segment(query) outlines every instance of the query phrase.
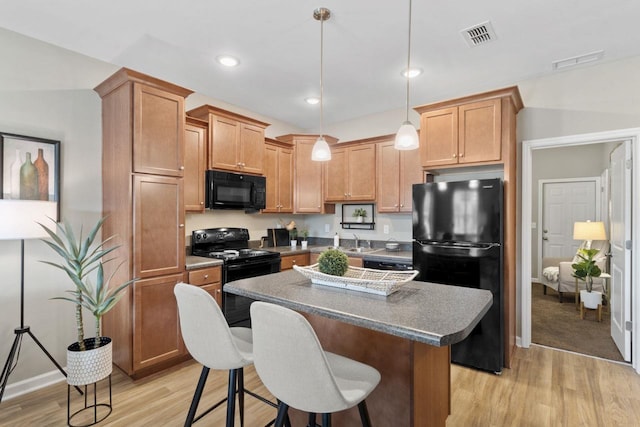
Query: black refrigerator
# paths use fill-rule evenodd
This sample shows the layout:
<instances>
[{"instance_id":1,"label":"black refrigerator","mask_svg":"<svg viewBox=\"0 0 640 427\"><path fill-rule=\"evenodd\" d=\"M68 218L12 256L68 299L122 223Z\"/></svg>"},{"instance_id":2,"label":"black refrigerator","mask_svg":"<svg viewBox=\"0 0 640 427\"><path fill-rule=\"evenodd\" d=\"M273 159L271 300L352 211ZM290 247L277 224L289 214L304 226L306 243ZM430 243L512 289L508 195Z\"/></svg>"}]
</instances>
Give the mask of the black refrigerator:
<instances>
[{"instance_id":1,"label":"black refrigerator","mask_svg":"<svg viewBox=\"0 0 640 427\"><path fill-rule=\"evenodd\" d=\"M502 372L504 351L503 293L503 187L501 178L447 182L437 182L413 185L413 268L420 272L415 280L458 286L486 289L493 293L493 304L488 312L466 339L451 346L451 358L454 363L496 373Z\"/></svg>"}]
</instances>

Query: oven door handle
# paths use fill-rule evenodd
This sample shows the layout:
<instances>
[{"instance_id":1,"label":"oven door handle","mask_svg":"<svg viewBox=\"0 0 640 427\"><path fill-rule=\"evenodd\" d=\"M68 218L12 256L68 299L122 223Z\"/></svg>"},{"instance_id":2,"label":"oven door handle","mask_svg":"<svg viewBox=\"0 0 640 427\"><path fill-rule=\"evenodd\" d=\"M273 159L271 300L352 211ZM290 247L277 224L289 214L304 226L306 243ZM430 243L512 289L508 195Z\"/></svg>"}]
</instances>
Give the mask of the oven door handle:
<instances>
[{"instance_id":1,"label":"oven door handle","mask_svg":"<svg viewBox=\"0 0 640 427\"><path fill-rule=\"evenodd\" d=\"M260 261L248 263L235 264L229 265L226 266L227 271L235 271L240 270L249 266L253 267L258 266L265 266L281 262L278 258L273 260L267 261Z\"/></svg>"}]
</instances>

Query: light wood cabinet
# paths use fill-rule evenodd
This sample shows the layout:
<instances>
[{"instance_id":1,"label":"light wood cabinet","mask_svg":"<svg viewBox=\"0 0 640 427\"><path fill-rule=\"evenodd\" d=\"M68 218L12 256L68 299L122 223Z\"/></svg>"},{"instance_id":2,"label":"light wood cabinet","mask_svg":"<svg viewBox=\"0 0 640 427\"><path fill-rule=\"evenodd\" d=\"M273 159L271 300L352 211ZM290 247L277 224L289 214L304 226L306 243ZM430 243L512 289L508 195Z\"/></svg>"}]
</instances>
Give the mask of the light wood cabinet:
<instances>
[{"instance_id":1,"label":"light wood cabinet","mask_svg":"<svg viewBox=\"0 0 640 427\"><path fill-rule=\"evenodd\" d=\"M288 134L276 138L278 141L287 142L294 145L294 213L308 214L313 213L335 213L335 205L325 205L323 197L323 179L324 171L323 162L311 161L312 148L319 135L304 135ZM326 135L325 138L330 145L336 143L337 139Z\"/></svg>"},{"instance_id":2,"label":"light wood cabinet","mask_svg":"<svg viewBox=\"0 0 640 427\"><path fill-rule=\"evenodd\" d=\"M116 236L108 245L120 245L113 255L119 261L105 265L105 276L113 275L113 283L123 283L134 278L139 279L123 293L122 299L103 319L103 332L113 339L113 362L130 376L142 376L182 360L186 357L180 337L173 286L182 279L185 265L184 198L183 165L185 129L184 98L190 94L189 90L135 71L122 68L94 89L102 97L102 130L103 134L102 173L103 214L106 218L102 231L105 236Z\"/></svg>"},{"instance_id":3,"label":"light wood cabinet","mask_svg":"<svg viewBox=\"0 0 640 427\"><path fill-rule=\"evenodd\" d=\"M348 256L348 263L350 266L357 267L363 267L363 258L359 257L354 257ZM316 253L311 253L310 256L310 261L309 261L311 265L317 263L319 258L320 254Z\"/></svg>"},{"instance_id":4,"label":"light wood cabinet","mask_svg":"<svg viewBox=\"0 0 640 427\"><path fill-rule=\"evenodd\" d=\"M185 127L184 114L184 96L166 91L166 90L138 82L133 82L133 172L140 173L182 177L184 168L184 131Z\"/></svg>"},{"instance_id":5,"label":"light wood cabinet","mask_svg":"<svg viewBox=\"0 0 640 427\"><path fill-rule=\"evenodd\" d=\"M310 253L302 253L300 254L285 255L281 257L281 271L292 269L294 265L305 266L309 265L310 261Z\"/></svg>"},{"instance_id":6,"label":"light wood cabinet","mask_svg":"<svg viewBox=\"0 0 640 427\"><path fill-rule=\"evenodd\" d=\"M133 239L135 251L134 258L134 277L141 278L151 277L182 272L185 264L185 243L183 197L183 180L175 178L149 175L134 175L133 180Z\"/></svg>"},{"instance_id":7,"label":"light wood cabinet","mask_svg":"<svg viewBox=\"0 0 640 427\"><path fill-rule=\"evenodd\" d=\"M343 147L332 147L332 159L326 163L325 184L325 202L374 201L376 194L376 148L374 144L367 142L351 146Z\"/></svg>"},{"instance_id":8,"label":"light wood cabinet","mask_svg":"<svg viewBox=\"0 0 640 427\"><path fill-rule=\"evenodd\" d=\"M180 330L177 303L173 291L175 285L182 281L182 274L178 274L136 281L133 285L134 298L133 353L133 371L139 371L184 355L185 349ZM114 348L114 356L118 350Z\"/></svg>"},{"instance_id":9,"label":"light wood cabinet","mask_svg":"<svg viewBox=\"0 0 640 427\"><path fill-rule=\"evenodd\" d=\"M420 145L422 165L430 170L456 167L495 164L502 165L504 194L503 259L504 342L505 352L504 357L505 367L510 367L515 349L516 327L516 284L517 270L516 255L517 187L516 115L523 107L518 87L509 87L484 93L422 106L414 108L421 114Z\"/></svg>"},{"instance_id":10,"label":"light wood cabinet","mask_svg":"<svg viewBox=\"0 0 640 427\"><path fill-rule=\"evenodd\" d=\"M478 164L496 163L502 161L501 99L489 99L476 102L470 102L463 105L437 109L416 108L421 114L420 141L420 154L423 167Z\"/></svg>"},{"instance_id":11,"label":"light wood cabinet","mask_svg":"<svg viewBox=\"0 0 640 427\"><path fill-rule=\"evenodd\" d=\"M189 111L187 115L207 121L209 125L208 152L208 168L226 170L236 172L262 175L264 171L264 147L265 141L264 130L269 124L247 117L208 105L204 105Z\"/></svg>"},{"instance_id":12,"label":"light wood cabinet","mask_svg":"<svg viewBox=\"0 0 640 427\"><path fill-rule=\"evenodd\" d=\"M205 208L205 179L208 123L195 118L187 117L185 128L185 141L184 200L185 211L192 212L204 212Z\"/></svg>"},{"instance_id":13,"label":"light wood cabinet","mask_svg":"<svg viewBox=\"0 0 640 427\"><path fill-rule=\"evenodd\" d=\"M266 137L264 159L264 174L266 178L266 199L265 208L261 212L268 213L277 213L282 212L289 213L293 213L293 185L294 163L294 152L292 144L281 142Z\"/></svg>"},{"instance_id":14,"label":"light wood cabinet","mask_svg":"<svg viewBox=\"0 0 640 427\"><path fill-rule=\"evenodd\" d=\"M220 266L215 266L189 271L188 274L188 283L200 287L209 293L216 301L219 306L222 307L222 288L221 279L222 275Z\"/></svg>"},{"instance_id":15,"label":"light wood cabinet","mask_svg":"<svg viewBox=\"0 0 640 427\"><path fill-rule=\"evenodd\" d=\"M395 150L394 145L394 135L379 138L388 140L377 143L377 211L383 213L412 212L412 184L424 182L422 168L420 164L420 158L416 150Z\"/></svg>"}]
</instances>

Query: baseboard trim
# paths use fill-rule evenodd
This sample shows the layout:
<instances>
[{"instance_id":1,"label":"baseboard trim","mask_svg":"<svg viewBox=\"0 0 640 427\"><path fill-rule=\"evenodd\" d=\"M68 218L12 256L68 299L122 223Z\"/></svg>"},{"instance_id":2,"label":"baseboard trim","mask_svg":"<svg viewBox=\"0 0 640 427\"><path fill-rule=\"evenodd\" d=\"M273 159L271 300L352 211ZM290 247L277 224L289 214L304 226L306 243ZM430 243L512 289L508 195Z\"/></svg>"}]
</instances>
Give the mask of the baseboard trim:
<instances>
[{"instance_id":1,"label":"baseboard trim","mask_svg":"<svg viewBox=\"0 0 640 427\"><path fill-rule=\"evenodd\" d=\"M7 385L3 398L3 402L11 399L31 392L65 380L65 377L57 369L34 377L30 378L11 384Z\"/></svg>"}]
</instances>

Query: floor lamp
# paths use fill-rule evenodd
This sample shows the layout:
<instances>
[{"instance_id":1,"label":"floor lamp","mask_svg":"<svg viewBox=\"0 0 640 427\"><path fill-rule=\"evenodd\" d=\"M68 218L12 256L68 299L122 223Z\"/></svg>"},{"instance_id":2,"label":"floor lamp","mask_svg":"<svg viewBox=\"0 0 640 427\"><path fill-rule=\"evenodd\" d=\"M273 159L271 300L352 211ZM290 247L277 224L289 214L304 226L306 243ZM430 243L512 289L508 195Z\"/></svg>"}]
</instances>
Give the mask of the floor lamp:
<instances>
[{"instance_id":1,"label":"floor lamp","mask_svg":"<svg viewBox=\"0 0 640 427\"><path fill-rule=\"evenodd\" d=\"M45 223L57 217L57 203L52 202L17 200L0 200L0 240L21 240L20 287L20 325L14 329L15 337L9 354L0 377L0 401L1 403L10 374L17 365L23 337L25 334L31 337L38 346L63 375L67 375L62 367L47 350L32 332L29 326L25 325L24 318L24 240L49 237L37 222Z\"/></svg>"}]
</instances>

